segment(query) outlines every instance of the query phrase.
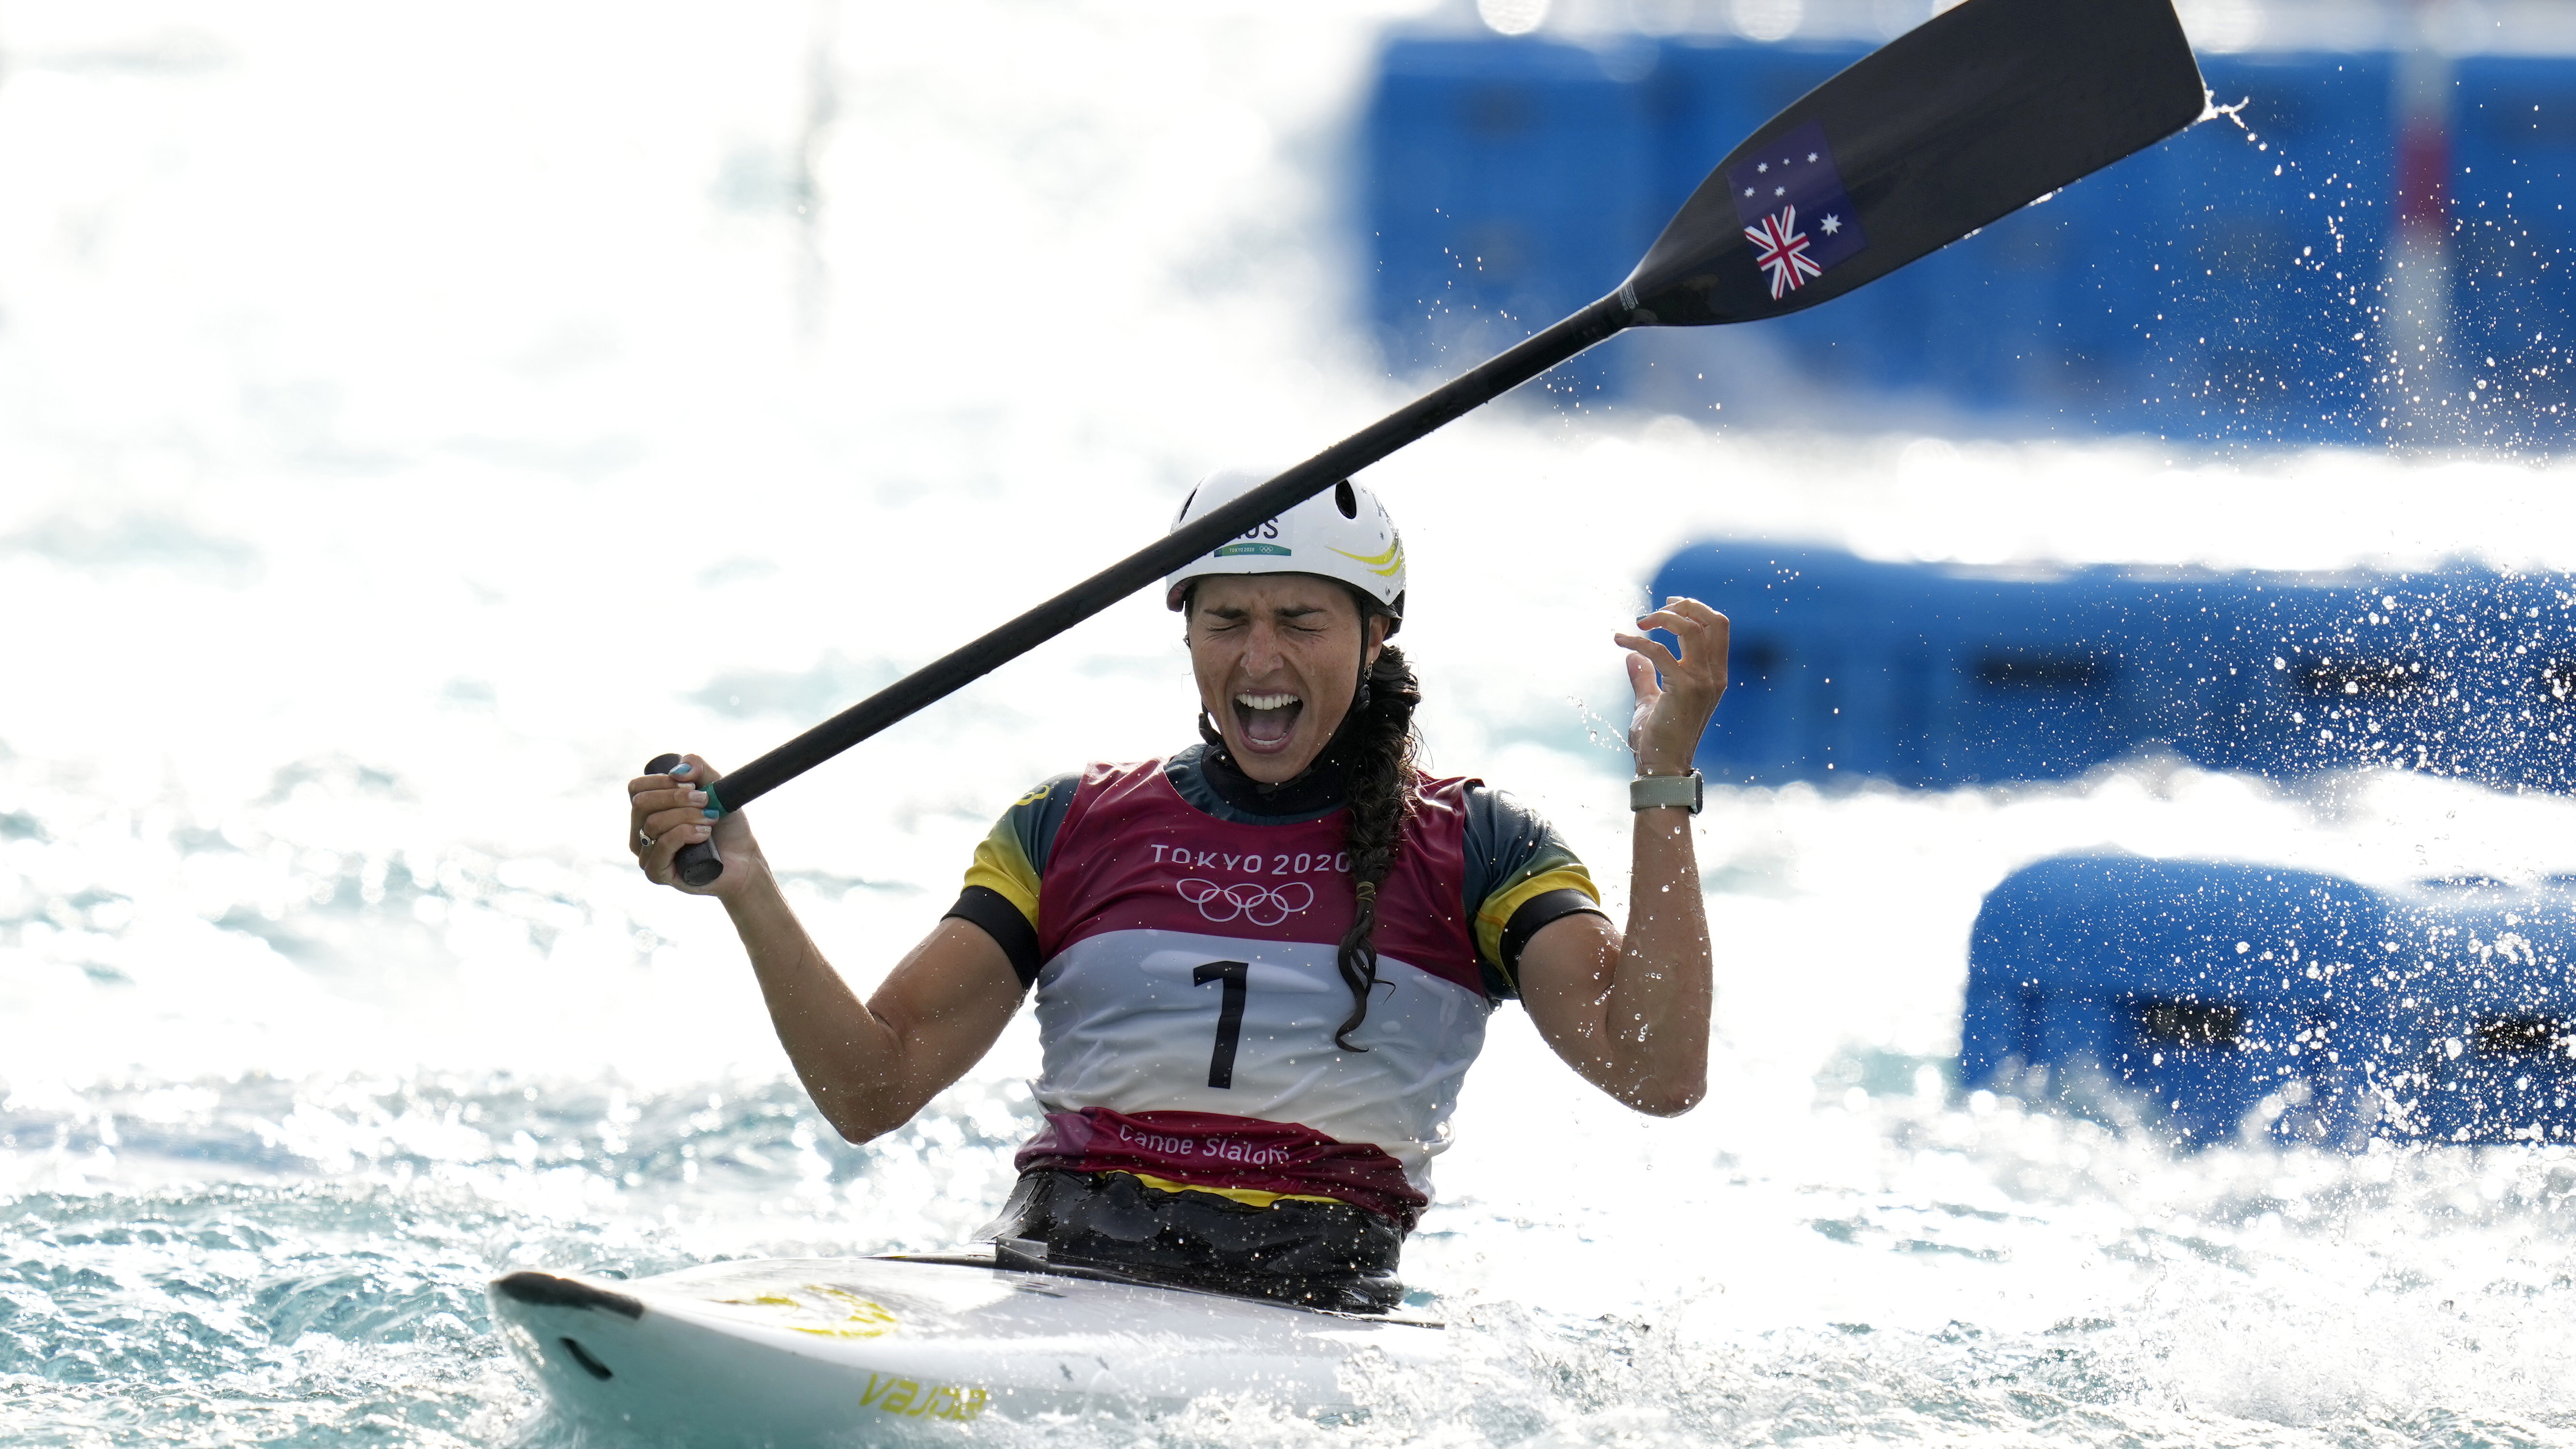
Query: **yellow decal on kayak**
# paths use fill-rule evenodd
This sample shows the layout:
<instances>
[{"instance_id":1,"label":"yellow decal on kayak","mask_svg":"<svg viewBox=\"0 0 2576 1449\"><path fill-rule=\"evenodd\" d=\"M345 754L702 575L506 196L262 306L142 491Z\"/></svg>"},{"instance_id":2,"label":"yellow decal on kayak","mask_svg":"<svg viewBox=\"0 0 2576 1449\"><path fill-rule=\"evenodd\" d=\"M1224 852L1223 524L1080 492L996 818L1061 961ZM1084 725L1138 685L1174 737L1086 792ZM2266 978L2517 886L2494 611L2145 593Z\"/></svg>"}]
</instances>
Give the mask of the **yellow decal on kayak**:
<instances>
[{"instance_id":1,"label":"yellow decal on kayak","mask_svg":"<svg viewBox=\"0 0 2576 1449\"><path fill-rule=\"evenodd\" d=\"M961 1422L973 1420L983 1412L989 1401L988 1391L979 1387L934 1384L926 1386L913 1379L872 1374L860 1405L902 1417L938 1417Z\"/></svg>"},{"instance_id":2,"label":"yellow decal on kayak","mask_svg":"<svg viewBox=\"0 0 2576 1449\"><path fill-rule=\"evenodd\" d=\"M892 1332L900 1326L897 1317L883 1306L836 1287L808 1284L789 1294L771 1293L748 1299L718 1300L733 1306L781 1308L810 1321L784 1324L792 1330L824 1337L870 1339Z\"/></svg>"}]
</instances>

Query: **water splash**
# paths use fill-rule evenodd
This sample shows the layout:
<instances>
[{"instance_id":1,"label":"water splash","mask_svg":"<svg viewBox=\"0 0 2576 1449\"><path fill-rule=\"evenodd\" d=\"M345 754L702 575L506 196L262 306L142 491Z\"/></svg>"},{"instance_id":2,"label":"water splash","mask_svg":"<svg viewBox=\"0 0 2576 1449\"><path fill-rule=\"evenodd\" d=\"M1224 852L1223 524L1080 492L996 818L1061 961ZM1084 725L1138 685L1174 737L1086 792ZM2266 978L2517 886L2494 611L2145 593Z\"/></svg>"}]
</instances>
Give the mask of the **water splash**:
<instances>
[{"instance_id":1,"label":"water splash","mask_svg":"<svg viewBox=\"0 0 2576 1449\"><path fill-rule=\"evenodd\" d=\"M372 18L314 6L231 19L212 65L11 69L0 149L31 225L1 235L0 584L28 607L0 717L0 1406L14 1443L565 1443L490 1335L480 1284L515 1266L635 1276L719 1257L937 1246L984 1221L1029 1123L1027 1022L911 1128L863 1149L836 1143L790 1081L721 913L642 884L623 850L622 782L662 748L746 759L819 699L915 664L1160 530L1176 492L1212 460L1313 446L1395 402L1340 304L1329 164L1377 17L965 4L844 16L817 294L800 221L712 201L731 158L802 134L814 17L753 6L718 27L599 26L558 11ZM1253 1403L1205 1404L1166 1424L1044 1427L1053 1442L1506 1444L1962 1437L2248 1444L2566 1438L2564 1205L2576 1164L2558 1148L2324 1158L2234 1145L2195 1155L1946 1088L1968 925L1980 894L2018 863L2078 846L2271 859L2372 879L2561 866L2570 806L2425 779L2350 776L2322 794L2135 760L2056 786L1949 793L1716 789L1699 829L1724 948L1716 1083L1699 1114L1649 1123L1582 1092L1512 1011L1499 1015L1406 1274L1455 1328L1465 1370L1450 1381L1380 1377L1362 1422L1319 1427ZM1548 811L1619 897L1629 820L1612 723L1565 702L1622 698L1614 630L1657 561L1699 533L1839 540L1894 558L2198 561L2280 568L2562 551L2574 495L2547 469L2302 453L2216 464L2130 445L1948 444L1493 414L1381 466L1419 570L1410 620L1440 754ZM815 937L863 990L951 899L974 843L1021 789L1086 757L1141 758L1186 740L1192 697L1167 613L1139 600L754 810ZM12 12L12 53L142 54L109 12Z\"/></svg>"}]
</instances>

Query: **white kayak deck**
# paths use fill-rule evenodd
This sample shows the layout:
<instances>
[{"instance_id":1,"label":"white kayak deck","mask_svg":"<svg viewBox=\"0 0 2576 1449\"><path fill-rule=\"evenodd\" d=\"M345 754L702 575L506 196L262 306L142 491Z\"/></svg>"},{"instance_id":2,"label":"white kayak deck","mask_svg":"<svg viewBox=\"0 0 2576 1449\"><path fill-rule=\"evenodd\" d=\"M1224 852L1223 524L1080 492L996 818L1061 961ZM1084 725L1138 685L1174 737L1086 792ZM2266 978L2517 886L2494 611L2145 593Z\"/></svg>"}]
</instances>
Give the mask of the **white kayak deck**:
<instances>
[{"instance_id":1,"label":"white kayak deck","mask_svg":"<svg viewBox=\"0 0 2576 1449\"><path fill-rule=\"evenodd\" d=\"M559 1408L578 1418L654 1433L767 1442L901 1443L955 1435L953 1426L991 1416L1013 1420L1164 1413L1208 1396L1248 1396L1307 1413L1354 1409L1342 1369L1360 1354L1423 1367L1442 1359L1447 1336L1435 1322L1334 1313L1225 1295L997 1264L983 1254L940 1258L762 1260L718 1263L630 1282L521 1271L494 1281L492 1299L505 1336Z\"/></svg>"}]
</instances>

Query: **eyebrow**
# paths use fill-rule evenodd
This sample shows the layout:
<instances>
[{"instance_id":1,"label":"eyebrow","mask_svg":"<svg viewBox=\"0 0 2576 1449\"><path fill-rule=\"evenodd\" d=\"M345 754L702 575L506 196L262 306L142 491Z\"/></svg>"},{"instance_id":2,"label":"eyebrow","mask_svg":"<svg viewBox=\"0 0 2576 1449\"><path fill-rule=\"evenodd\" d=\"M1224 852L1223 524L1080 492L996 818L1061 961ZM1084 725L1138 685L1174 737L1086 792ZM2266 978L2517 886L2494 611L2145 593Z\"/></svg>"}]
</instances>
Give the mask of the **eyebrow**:
<instances>
[{"instance_id":1,"label":"eyebrow","mask_svg":"<svg viewBox=\"0 0 2576 1449\"><path fill-rule=\"evenodd\" d=\"M1297 618L1330 612L1327 607L1308 604L1283 606L1271 611L1276 617ZM1202 611L1217 617L1233 619L1249 617L1253 611L1239 606L1204 606Z\"/></svg>"}]
</instances>

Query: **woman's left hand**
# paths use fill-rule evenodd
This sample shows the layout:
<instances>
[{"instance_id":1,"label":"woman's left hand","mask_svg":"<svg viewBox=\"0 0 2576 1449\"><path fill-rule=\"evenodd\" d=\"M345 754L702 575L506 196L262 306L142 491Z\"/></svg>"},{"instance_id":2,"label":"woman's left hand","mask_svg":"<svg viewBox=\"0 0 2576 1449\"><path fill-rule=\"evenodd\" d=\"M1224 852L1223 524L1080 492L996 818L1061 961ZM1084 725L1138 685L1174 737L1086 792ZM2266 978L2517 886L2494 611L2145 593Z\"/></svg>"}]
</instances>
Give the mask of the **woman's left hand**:
<instances>
[{"instance_id":1,"label":"woman's left hand","mask_svg":"<svg viewBox=\"0 0 2576 1449\"><path fill-rule=\"evenodd\" d=\"M1641 775L1679 775L1689 773L1698 743L1726 687L1730 624L1728 618L1699 600L1675 596L1662 608L1638 619L1639 633L1614 635L1615 642L1630 651L1626 663L1637 702L1628 738ZM1675 635L1682 647L1679 657L1660 642L1644 636L1646 630L1663 629Z\"/></svg>"}]
</instances>

